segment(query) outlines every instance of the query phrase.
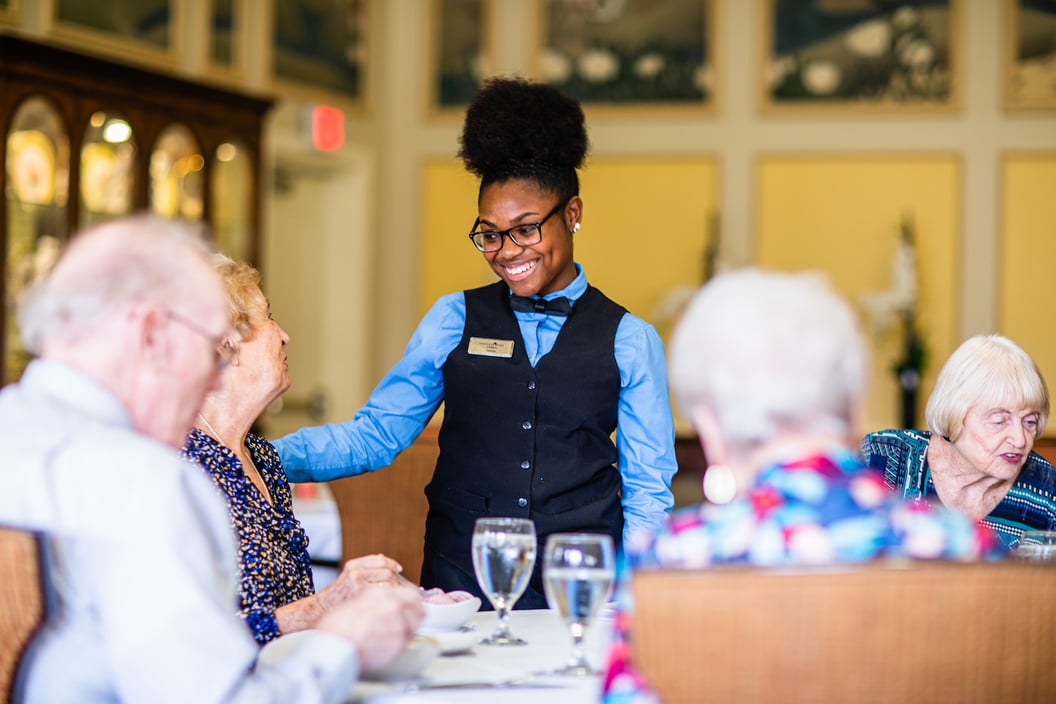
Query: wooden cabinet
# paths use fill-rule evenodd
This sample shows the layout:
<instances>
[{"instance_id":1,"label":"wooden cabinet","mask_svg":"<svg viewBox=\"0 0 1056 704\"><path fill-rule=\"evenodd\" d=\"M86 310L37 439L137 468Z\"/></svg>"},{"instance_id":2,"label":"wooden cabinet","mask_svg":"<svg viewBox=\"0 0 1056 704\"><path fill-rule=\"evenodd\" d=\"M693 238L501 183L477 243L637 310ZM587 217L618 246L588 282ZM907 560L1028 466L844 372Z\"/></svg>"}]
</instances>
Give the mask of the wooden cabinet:
<instances>
[{"instance_id":1,"label":"wooden cabinet","mask_svg":"<svg viewBox=\"0 0 1056 704\"><path fill-rule=\"evenodd\" d=\"M0 35L0 165L0 242L3 246L2 273L4 304L0 321L1 382L15 380L26 362L13 321L13 307L19 291L49 267L65 239L88 225L130 213L152 211L166 217L206 221L220 248L234 258L259 263L260 163L263 119L272 102L268 99L221 89L15 37Z\"/></svg>"}]
</instances>

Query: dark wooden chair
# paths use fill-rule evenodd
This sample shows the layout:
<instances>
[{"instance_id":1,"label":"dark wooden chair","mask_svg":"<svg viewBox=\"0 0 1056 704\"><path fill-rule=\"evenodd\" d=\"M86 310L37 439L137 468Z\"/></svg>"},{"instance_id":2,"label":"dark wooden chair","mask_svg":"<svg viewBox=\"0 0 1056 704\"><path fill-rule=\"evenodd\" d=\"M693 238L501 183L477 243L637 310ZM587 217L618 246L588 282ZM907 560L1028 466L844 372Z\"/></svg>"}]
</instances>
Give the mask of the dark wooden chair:
<instances>
[{"instance_id":1,"label":"dark wooden chair","mask_svg":"<svg viewBox=\"0 0 1056 704\"><path fill-rule=\"evenodd\" d=\"M1034 446L1034 451L1042 456L1051 463L1056 464L1056 437L1043 437L1036 440Z\"/></svg>"},{"instance_id":2,"label":"dark wooden chair","mask_svg":"<svg viewBox=\"0 0 1056 704\"><path fill-rule=\"evenodd\" d=\"M19 669L25 654L35 634L44 622L48 612L49 602L43 557L44 541L39 533L0 525L0 704L15 701Z\"/></svg>"},{"instance_id":3,"label":"dark wooden chair","mask_svg":"<svg viewBox=\"0 0 1056 704\"><path fill-rule=\"evenodd\" d=\"M952 563L874 564L827 570L789 570L729 569L640 572L632 577L635 606L632 639L635 663L666 704L689 702L828 702L967 703L1056 702L1056 566L1008 562L975 564Z\"/></svg>"},{"instance_id":4,"label":"dark wooden chair","mask_svg":"<svg viewBox=\"0 0 1056 704\"><path fill-rule=\"evenodd\" d=\"M425 520L428 509L424 488L431 478L439 452L435 431L427 428L413 444L397 456L391 465L368 474L331 481L329 487L337 505L341 521L342 551L343 560L374 553L383 553L402 563L406 579L419 583L423 554Z\"/></svg>"}]
</instances>

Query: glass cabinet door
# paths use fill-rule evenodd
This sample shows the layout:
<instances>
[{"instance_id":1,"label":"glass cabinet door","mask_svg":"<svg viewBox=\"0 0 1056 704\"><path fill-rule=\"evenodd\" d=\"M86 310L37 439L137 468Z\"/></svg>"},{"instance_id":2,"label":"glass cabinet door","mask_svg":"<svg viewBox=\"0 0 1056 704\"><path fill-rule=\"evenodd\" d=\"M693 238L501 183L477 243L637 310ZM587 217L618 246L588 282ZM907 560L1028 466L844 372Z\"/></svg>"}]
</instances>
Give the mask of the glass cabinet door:
<instances>
[{"instance_id":1,"label":"glass cabinet door","mask_svg":"<svg viewBox=\"0 0 1056 704\"><path fill-rule=\"evenodd\" d=\"M82 229L132 212L136 147L135 136L129 123L118 113L111 111L97 111L90 116L81 150L80 171L80 186L81 198L78 223Z\"/></svg>"},{"instance_id":2,"label":"glass cabinet door","mask_svg":"<svg viewBox=\"0 0 1056 704\"><path fill-rule=\"evenodd\" d=\"M273 99L151 70L137 61L114 60L6 32L0 27L0 199L0 286L0 386L19 379L29 357L17 334L16 303L28 286L51 266L66 240L81 231L140 212L209 223L221 247L233 256L254 263L259 251L260 183L258 172L264 119ZM34 4L44 6L47 23L71 38L100 39L109 32L113 47L139 45L133 54L160 58L157 48L174 46L161 36L171 36L173 12L202 4L196 19L230 28L231 52L218 48L206 58L209 68L232 73L242 65L246 13L258 4L247 0L0 0L0 26ZM135 12L110 12L116 8Z\"/></svg>"},{"instance_id":3,"label":"glass cabinet door","mask_svg":"<svg viewBox=\"0 0 1056 704\"><path fill-rule=\"evenodd\" d=\"M210 164L210 193L211 225L219 250L238 261L251 261L252 255L253 163L248 150L232 139L219 145Z\"/></svg>"},{"instance_id":4,"label":"glass cabinet door","mask_svg":"<svg viewBox=\"0 0 1056 704\"><path fill-rule=\"evenodd\" d=\"M44 97L27 98L16 111L6 138L6 207L7 215L4 353L3 381L7 382L19 379L29 357L18 334L15 310L18 298L25 289L50 269L68 235L68 217L67 213L70 158L69 139L53 104Z\"/></svg>"},{"instance_id":5,"label":"glass cabinet door","mask_svg":"<svg viewBox=\"0 0 1056 704\"><path fill-rule=\"evenodd\" d=\"M174 124L165 128L159 136L151 153L149 174L150 180L149 198L151 211L168 218L181 218L200 221L203 214L203 178L204 158L196 140L190 130L184 125Z\"/></svg>"}]
</instances>

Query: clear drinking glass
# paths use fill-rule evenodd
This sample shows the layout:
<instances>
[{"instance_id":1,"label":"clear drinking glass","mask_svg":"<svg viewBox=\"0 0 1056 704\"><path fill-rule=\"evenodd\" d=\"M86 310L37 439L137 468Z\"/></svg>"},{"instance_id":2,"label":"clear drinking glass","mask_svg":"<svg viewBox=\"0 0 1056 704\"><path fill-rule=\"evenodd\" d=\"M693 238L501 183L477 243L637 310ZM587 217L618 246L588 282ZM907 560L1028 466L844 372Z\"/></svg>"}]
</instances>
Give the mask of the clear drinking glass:
<instances>
[{"instance_id":1,"label":"clear drinking glass","mask_svg":"<svg viewBox=\"0 0 1056 704\"><path fill-rule=\"evenodd\" d=\"M1026 531L1021 538L1015 553L1018 559L1033 562L1047 562L1056 561L1056 531L1038 531Z\"/></svg>"},{"instance_id":2,"label":"clear drinking glass","mask_svg":"<svg viewBox=\"0 0 1056 704\"><path fill-rule=\"evenodd\" d=\"M479 585L498 613L498 625L493 634L480 642L484 644L503 645L522 645L527 642L512 634L509 629L509 612L526 588L534 568L537 546L534 523L528 519L496 517L476 520L472 542L472 552L474 568Z\"/></svg>"},{"instance_id":3,"label":"clear drinking glass","mask_svg":"<svg viewBox=\"0 0 1056 704\"><path fill-rule=\"evenodd\" d=\"M583 642L586 627L611 596L615 577L614 546L610 536L598 534L568 533L550 535L544 551L543 573L544 587L549 606L559 614L570 630L573 642L573 653L567 664L555 671L555 674L583 676L597 673L585 658Z\"/></svg>"}]
</instances>

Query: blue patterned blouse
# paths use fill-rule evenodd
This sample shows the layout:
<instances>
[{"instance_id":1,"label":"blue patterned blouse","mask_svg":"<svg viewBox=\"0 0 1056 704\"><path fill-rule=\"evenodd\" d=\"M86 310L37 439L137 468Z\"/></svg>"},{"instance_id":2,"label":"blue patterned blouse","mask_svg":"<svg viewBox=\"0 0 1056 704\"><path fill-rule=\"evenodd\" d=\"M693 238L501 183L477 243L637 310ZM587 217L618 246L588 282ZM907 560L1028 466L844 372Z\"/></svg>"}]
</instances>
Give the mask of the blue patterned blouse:
<instances>
[{"instance_id":1,"label":"blue patterned blouse","mask_svg":"<svg viewBox=\"0 0 1056 704\"><path fill-rule=\"evenodd\" d=\"M240 594L241 614L259 644L263 644L280 635L274 609L315 593L308 546L308 538L292 510L292 493L275 449L264 438L251 434L247 435L246 447L274 502L269 503L247 477L240 462L228 448L197 428L191 430L182 454L200 465L213 480L228 504L231 523L237 535L240 566Z\"/></svg>"},{"instance_id":2,"label":"blue patterned blouse","mask_svg":"<svg viewBox=\"0 0 1056 704\"><path fill-rule=\"evenodd\" d=\"M1037 453L1031 452L1014 484L1005 496L981 523L995 532L1008 549L1016 548L1024 530L1056 530L1056 468ZM863 460L869 466L883 472L885 483L908 501L925 502L935 505L940 504L927 460L928 445L933 433L929 431L907 430L884 430L864 436L860 448Z\"/></svg>"}]
</instances>

